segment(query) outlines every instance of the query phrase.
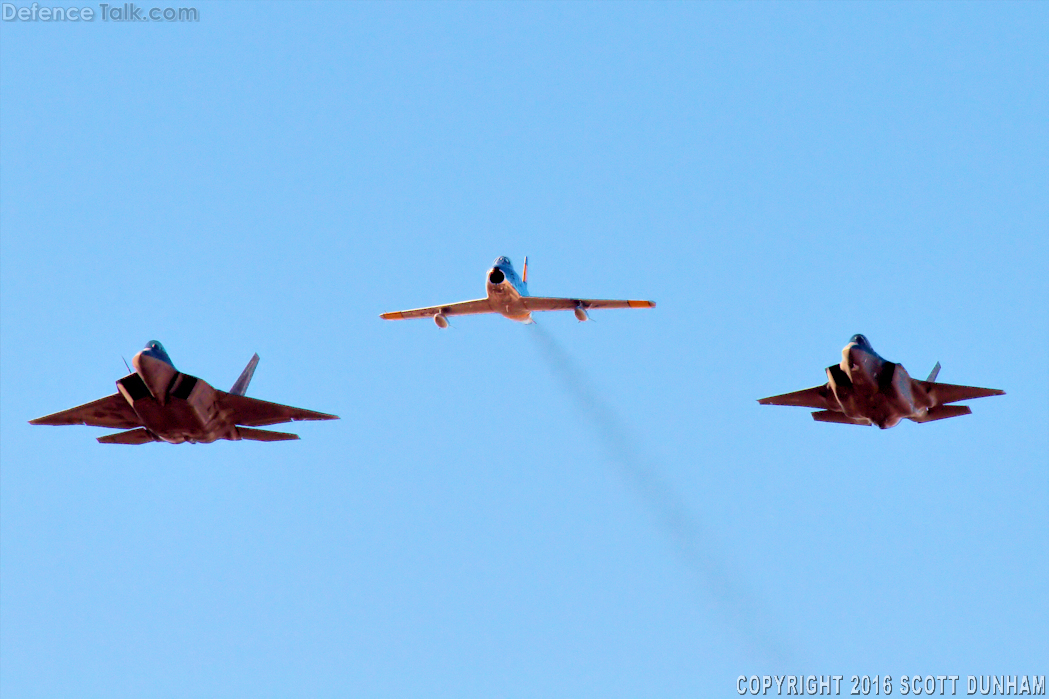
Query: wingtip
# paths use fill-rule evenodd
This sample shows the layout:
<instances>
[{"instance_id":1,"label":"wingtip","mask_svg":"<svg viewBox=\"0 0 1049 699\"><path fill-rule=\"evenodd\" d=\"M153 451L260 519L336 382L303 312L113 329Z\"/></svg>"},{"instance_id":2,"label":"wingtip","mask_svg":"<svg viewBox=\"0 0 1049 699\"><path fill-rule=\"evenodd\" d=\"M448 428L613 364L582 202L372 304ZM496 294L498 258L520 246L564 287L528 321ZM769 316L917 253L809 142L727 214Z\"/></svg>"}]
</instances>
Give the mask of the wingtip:
<instances>
[{"instance_id":1,"label":"wingtip","mask_svg":"<svg viewBox=\"0 0 1049 699\"><path fill-rule=\"evenodd\" d=\"M380 314L380 318L384 320L390 320L403 319L403 312L388 312Z\"/></svg>"},{"instance_id":2,"label":"wingtip","mask_svg":"<svg viewBox=\"0 0 1049 699\"><path fill-rule=\"evenodd\" d=\"M634 308L654 308L656 305L656 301L646 300L628 300L629 307Z\"/></svg>"}]
</instances>

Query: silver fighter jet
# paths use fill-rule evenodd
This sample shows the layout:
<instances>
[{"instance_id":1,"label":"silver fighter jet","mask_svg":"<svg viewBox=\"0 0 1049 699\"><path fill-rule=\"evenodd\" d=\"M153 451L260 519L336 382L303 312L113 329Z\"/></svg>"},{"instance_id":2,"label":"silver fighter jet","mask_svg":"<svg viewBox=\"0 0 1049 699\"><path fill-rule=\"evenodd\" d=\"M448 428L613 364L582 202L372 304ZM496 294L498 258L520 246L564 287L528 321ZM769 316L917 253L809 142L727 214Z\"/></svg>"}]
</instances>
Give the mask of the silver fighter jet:
<instances>
[{"instance_id":1,"label":"silver fighter jet","mask_svg":"<svg viewBox=\"0 0 1049 699\"><path fill-rule=\"evenodd\" d=\"M816 421L863 425L876 425L882 429L893 427L905 418L921 423L970 414L970 407L963 405L948 405L959 401L1004 394L1003 390L935 383L941 365L937 363L926 381L912 379L902 365L887 361L877 354L865 336L858 334L853 336L842 352L843 358L839 365L830 366L826 370L828 381L825 385L759 400L759 404L796 406L821 409L811 414Z\"/></svg>"},{"instance_id":2,"label":"silver fighter jet","mask_svg":"<svg viewBox=\"0 0 1049 699\"><path fill-rule=\"evenodd\" d=\"M157 441L173 443L208 443L221 439L233 440L276 441L299 439L298 435L253 428L292 421L339 419L335 416L263 401L244 396L260 357L256 353L228 393L214 388L204 381L177 370L160 342L152 341L132 359L135 371L116 382L118 393L81 406L29 421L35 425L74 425L79 424L129 430L96 438L102 444L140 444Z\"/></svg>"},{"instance_id":3,"label":"silver fighter jet","mask_svg":"<svg viewBox=\"0 0 1049 699\"><path fill-rule=\"evenodd\" d=\"M527 287L527 257L524 261L522 276L518 277L509 258L500 255L486 275L486 298L437 306L385 313L380 316L386 320L412 319L432 317L438 327L447 329L449 316L496 313L512 320L528 324L533 323L531 313L538 311L572 310L579 321L589 320L588 312L593 309L614 308L650 308L656 305L654 301L636 300L611 300L530 296Z\"/></svg>"}]
</instances>

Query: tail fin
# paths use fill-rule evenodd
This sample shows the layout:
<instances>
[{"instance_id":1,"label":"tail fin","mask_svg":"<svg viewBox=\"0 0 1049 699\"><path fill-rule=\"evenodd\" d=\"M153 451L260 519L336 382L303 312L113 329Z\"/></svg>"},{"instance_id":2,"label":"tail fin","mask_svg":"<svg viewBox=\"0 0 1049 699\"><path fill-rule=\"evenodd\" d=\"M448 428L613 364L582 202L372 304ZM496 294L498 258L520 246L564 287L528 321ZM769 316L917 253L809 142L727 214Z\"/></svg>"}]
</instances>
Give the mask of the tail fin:
<instances>
[{"instance_id":1,"label":"tail fin","mask_svg":"<svg viewBox=\"0 0 1049 699\"><path fill-rule=\"evenodd\" d=\"M254 373L256 367L260 359L259 355L255 353L229 392L230 394L244 396Z\"/></svg>"},{"instance_id":2,"label":"tail fin","mask_svg":"<svg viewBox=\"0 0 1049 699\"><path fill-rule=\"evenodd\" d=\"M935 382L936 379L941 368L940 362L937 362L930 374L927 380L929 382Z\"/></svg>"},{"instance_id":3,"label":"tail fin","mask_svg":"<svg viewBox=\"0 0 1049 699\"><path fill-rule=\"evenodd\" d=\"M523 265L522 280L523 283L527 284L528 270L528 260L527 256L525 256Z\"/></svg>"}]
</instances>

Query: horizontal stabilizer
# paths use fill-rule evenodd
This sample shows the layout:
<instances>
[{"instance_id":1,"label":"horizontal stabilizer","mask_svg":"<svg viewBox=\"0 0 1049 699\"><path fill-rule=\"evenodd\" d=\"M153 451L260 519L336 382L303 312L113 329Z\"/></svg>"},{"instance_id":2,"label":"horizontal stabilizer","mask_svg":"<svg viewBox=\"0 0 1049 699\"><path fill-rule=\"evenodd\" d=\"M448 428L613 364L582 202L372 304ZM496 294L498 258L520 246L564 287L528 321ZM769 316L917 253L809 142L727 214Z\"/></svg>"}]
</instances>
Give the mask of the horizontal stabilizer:
<instances>
[{"instance_id":1,"label":"horizontal stabilizer","mask_svg":"<svg viewBox=\"0 0 1049 699\"><path fill-rule=\"evenodd\" d=\"M299 436L295 434L280 432L263 430L244 427L237 428L242 440L248 440L265 442L294 440L298 440Z\"/></svg>"},{"instance_id":2,"label":"horizontal stabilizer","mask_svg":"<svg viewBox=\"0 0 1049 699\"><path fill-rule=\"evenodd\" d=\"M934 401L934 405L943 405L960 401L997 395L1004 395L1004 390L948 384L924 381L918 382Z\"/></svg>"},{"instance_id":3,"label":"horizontal stabilizer","mask_svg":"<svg viewBox=\"0 0 1049 699\"><path fill-rule=\"evenodd\" d=\"M855 419L847 417L844 413L833 411L825 410L812 413L813 419L817 421L842 424L849 424L865 426L873 425L869 420L860 418Z\"/></svg>"},{"instance_id":4,"label":"horizontal stabilizer","mask_svg":"<svg viewBox=\"0 0 1049 699\"><path fill-rule=\"evenodd\" d=\"M924 423L954 417L971 414L971 410L969 406L965 405L948 405L933 408L927 411L925 415L919 418L911 417L910 419L918 423Z\"/></svg>"},{"instance_id":5,"label":"horizontal stabilizer","mask_svg":"<svg viewBox=\"0 0 1049 699\"><path fill-rule=\"evenodd\" d=\"M97 438L98 443L111 444L119 444L138 445L156 441L152 434L143 428L139 428L128 431L102 436Z\"/></svg>"},{"instance_id":6,"label":"horizontal stabilizer","mask_svg":"<svg viewBox=\"0 0 1049 699\"><path fill-rule=\"evenodd\" d=\"M256 367L260 359L259 355L255 353L229 392L230 394L244 396L254 373Z\"/></svg>"}]
</instances>

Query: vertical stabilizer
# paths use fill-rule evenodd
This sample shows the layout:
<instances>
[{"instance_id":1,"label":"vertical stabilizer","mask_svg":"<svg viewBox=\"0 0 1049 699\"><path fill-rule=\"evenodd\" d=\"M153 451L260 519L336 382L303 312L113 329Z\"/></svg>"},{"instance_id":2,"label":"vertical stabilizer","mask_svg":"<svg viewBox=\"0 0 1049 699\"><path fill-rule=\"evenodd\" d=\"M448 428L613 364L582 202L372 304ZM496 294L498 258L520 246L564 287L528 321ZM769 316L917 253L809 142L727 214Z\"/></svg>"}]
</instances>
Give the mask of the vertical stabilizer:
<instances>
[{"instance_id":1,"label":"vertical stabilizer","mask_svg":"<svg viewBox=\"0 0 1049 699\"><path fill-rule=\"evenodd\" d=\"M528 270L528 259L526 255L523 263L522 282L527 284Z\"/></svg>"},{"instance_id":2,"label":"vertical stabilizer","mask_svg":"<svg viewBox=\"0 0 1049 699\"><path fill-rule=\"evenodd\" d=\"M255 353L229 392L230 394L244 396L252 378L256 367L260 359L259 355Z\"/></svg>"},{"instance_id":3,"label":"vertical stabilizer","mask_svg":"<svg viewBox=\"0 0 1049 699\"><path fill-rule=\"evenodd\" d=\"M930 383L935 381L941 368L940 362L937 362L930 374L927 380Z\"/></svg>"}]
</instances>

